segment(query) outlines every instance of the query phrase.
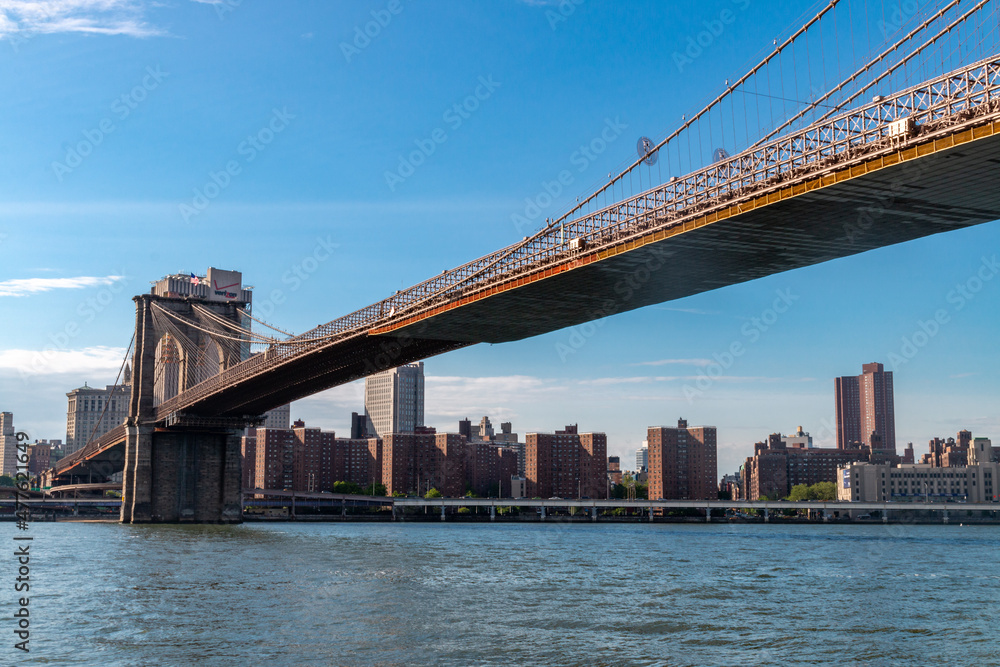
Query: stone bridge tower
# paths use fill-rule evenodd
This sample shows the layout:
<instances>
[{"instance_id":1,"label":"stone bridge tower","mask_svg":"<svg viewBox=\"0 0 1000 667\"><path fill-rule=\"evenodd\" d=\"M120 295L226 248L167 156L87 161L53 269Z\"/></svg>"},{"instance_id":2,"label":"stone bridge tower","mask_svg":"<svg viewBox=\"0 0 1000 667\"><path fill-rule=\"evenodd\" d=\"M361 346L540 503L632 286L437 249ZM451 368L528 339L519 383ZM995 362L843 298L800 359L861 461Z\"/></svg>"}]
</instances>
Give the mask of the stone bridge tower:
<instances>
[{"instance_id":1,"label":"stone bridge tower","mask_svg":"<svg viewBox=\"0 0 1000 667\"><path fill-rule=\"evenodd\" d=\"M232 285L240 282L240 273L209 270L207 280L175 275L159 281L151 294L135 296L136 312L135 348L131 372L131 392L127 422L121 515L122 523L172 522L235 523L242 521L241 458L240 440L248 419L170 412L172 394L182 392L236 364L249 354L249 335L242 335L250 293ZM163 376L175 372L171 393L163 395Z\"/></svg>"}]
</instances>

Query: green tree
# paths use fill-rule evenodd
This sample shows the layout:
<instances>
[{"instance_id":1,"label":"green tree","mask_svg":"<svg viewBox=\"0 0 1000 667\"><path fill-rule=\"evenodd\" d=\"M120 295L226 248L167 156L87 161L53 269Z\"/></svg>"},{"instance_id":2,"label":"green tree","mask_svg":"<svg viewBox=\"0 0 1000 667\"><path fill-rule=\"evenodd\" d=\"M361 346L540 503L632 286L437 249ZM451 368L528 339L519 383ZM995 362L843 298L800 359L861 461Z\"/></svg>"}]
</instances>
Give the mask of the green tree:
<instances>
[{"instance_id":1,"label":"green tree","mask_svg":"<svg viewBox=\"0 0 1000 667\"><path fill-rule=\"evenodd\" d=\"M357 483L340 481L334 483L331 490L335 493L359 495L363 495L363 491Z\"/></svg>"},{"instance_id":2,"label":"green tree","mask_svg":"<svg viewBox=\"0 0 1000 667\"><path fill-rule=\"evenodd\" d=\"M374 483L363 488L364 495L375 496L386 496L388 492L384 484L378 483Z\"/></svg>"},{"instance_id":3,"label":"green tree","mask_svg":"<svg viewBox=\"0 0 1000 667\"><path fill-rule=\"evenodd\" d=\"M799 484L792 487L791 491L786 499L794 502L813 501L815 500L822 501L836 500L837 490L835 482L820 482L812 485Z\"/></svg>"},{"instance_id":4,"label":"green tree","mask_svg":"<svg viewBox=\"0 0 1000 667\"><path fill-rule=\"evenodd\" d=\"M815 484L810 488L814 490L815 499L824 501L829 500L835 500L837 496L837 486L835 482L826 481Z\"/></svg>"},{"instance_id":5,"label":"green tree","mask_svg":"<svg viewBox=\"0 0 1000 667\"><path fill-rule=\"evenodd\" d=\"M10 476L4 475L0 477L0 487L12 487L16 486L15 480Z\"/></svg>"},{"instance_id":6,"label":"green tree","mask_svg":"<svg viewBox=\"0 0 1000 667\"><path fill-rule=\"evenodd\" d=\"M435 488L431 488L425 495L424 497L428 499L433 498L439 498L443 497L440 491Z\"/></svg>"},{"instance_id":7,"label":"green tree","mask_svg":"<svg viewBox=\"0 0 1000 667\"><path fill-rule=\"evenodd\" d=\"M787 498L789 500L795 502L800 502L814 500L813 488L805 484L798 484L793 486L790 493Z\"/></svg>"}]
</instances>

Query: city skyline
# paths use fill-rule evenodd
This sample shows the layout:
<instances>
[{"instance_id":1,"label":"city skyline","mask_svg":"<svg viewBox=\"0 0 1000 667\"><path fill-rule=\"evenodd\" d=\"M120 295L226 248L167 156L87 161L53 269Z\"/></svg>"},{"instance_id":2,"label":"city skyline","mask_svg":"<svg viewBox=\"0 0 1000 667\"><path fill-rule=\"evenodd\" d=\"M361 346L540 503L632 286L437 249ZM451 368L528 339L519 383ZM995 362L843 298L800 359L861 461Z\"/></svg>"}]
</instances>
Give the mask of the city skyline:
<instances>
[{"instance_id":1,"label":"city skyline","mask_svg":"<svg viewBox=\"0 0 1000 667\"><path fill-rule=\"evenodd\" d=\"M496 31L458 39L446 47L421 40L427 26L455 25L456 17L408 5L370 45L348 59L340 48L369 17L370 8L331 5L294 18L244 3L222 20L208 3L183 3L151 10L146 19L156 29L143 36L58 33L22 41L0 70L38 106L9 101L0 128L12 141L0 191L0 253L20 261L0 265L0 300L10 323L0 338L0 398L34 438L62 438L64 394L76 386L113 384L134 320L132 297L162 275L200 271L211 265L240 269L255 288L256 313L280 327L298 333L524 236L635 154L636 139L661 132L724 84L732 50L754 52L772 40L774 25L793 25L797 10L748 4L726 30L727 48L710 48L682 69L671 56L686 46L690 26L713 20L731 3L708 3L683 10L651 4L638 11L586 3L553 26L545 14L552 8L517 2L506 12L487 4L469 6L465 19L496 26ZM1000 299L993 248L1000 247L1000 230L995 223L882 249L670 302L519 342L461 350L427 360L427 425L450 429L455 420L476 413L515 423L521 433L581 421L608 434L609 454L628 457L640 446L645 427L678 419L718 426L719 471L734 470L761 433L804 426L822 446L833 446L835 420L828 380L854 371L861 361L878 360L895 373L897 443L919 442L964 428L995 439L1000 430L995 345ZM295 403L293 417L339 432L349 433L349 414L363 406L362 387L350 385ZM385 174L440 126L448 135L413 173L390 189ZM107 118L114 127L69 174L52 168ZM323 90L277 64L311 57L331 80ZM622 130L583 166L578 150L612 127ZM182 214L213 185L211 174L228 184L196 214ZM466 117L443 114L478 90L477 109ZM244 140L266 128L273 138L249 158ZM569 167L574 182L553 196L543 186ZM412 76L426 67L448 75L415 89ZM250 66L261 83L251 94L234 85ZM240 159L238 175L218 176L232 158ZM191 105L191 120L176 122L177 105ZM587 36L595 25L611 32L596 43ZM514 53L512 57L462 57L473 52ZM566 106L574 98L590 101L585 111ZM510 46L502 35L523 34L525 41ZM421 66L397 67L419 52ZM532 215L542 194L554 202ZM745 346L739 358L728 353L735 341ZM580 54L580 67L563 59L569 52ZM622 50L638 38L648 49Z\"/></svg>"}]
</instances>

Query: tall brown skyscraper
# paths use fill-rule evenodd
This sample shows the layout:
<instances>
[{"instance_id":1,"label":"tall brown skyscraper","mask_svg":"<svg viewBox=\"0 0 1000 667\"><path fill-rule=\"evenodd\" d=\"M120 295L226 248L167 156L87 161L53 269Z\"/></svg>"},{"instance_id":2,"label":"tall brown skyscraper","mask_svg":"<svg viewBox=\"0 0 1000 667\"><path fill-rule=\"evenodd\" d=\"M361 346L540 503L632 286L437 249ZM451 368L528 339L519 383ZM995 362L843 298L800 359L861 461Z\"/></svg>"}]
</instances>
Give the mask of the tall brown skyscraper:
<instances>
[{"instance_id":1,"label":"tall brown skyscraper","mask_svg":"<svg viewBox=\"0 0 1000 667\"><path fill-rule=\"evenodd\" d=\"M837 425L837 448L842 449L853 449L860 443L874 449L895 451L894 404L892 371L886 372L881 363L863 364L862 375L835 378L835 397Z\"/></svg>"}]
</instances>

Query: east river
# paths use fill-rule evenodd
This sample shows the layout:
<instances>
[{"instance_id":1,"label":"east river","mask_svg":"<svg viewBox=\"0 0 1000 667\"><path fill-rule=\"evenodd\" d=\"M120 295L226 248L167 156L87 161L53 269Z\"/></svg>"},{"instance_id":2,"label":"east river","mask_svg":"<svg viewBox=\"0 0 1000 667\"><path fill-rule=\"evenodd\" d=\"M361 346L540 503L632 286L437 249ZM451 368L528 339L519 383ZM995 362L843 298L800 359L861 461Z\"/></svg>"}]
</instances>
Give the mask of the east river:
<instances>
[{"instance_id":1,"label":"east river","mask_svg":"<svg viewBox=\"0 0 1000 667\"><path fill-rule=\"evenodd\" d=\"M95 665L738 665L1000 665L1000 526L578 524L250 523L239 526L129 526L95 523L32 523L31 540L30 653L14 650L16 621L4 612L2 664ZM10 547L4 569L5 609L17 609L13 585L18 565Z\"/></svg>"}]
</instances>

